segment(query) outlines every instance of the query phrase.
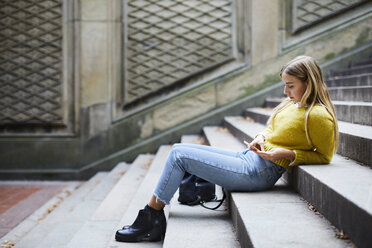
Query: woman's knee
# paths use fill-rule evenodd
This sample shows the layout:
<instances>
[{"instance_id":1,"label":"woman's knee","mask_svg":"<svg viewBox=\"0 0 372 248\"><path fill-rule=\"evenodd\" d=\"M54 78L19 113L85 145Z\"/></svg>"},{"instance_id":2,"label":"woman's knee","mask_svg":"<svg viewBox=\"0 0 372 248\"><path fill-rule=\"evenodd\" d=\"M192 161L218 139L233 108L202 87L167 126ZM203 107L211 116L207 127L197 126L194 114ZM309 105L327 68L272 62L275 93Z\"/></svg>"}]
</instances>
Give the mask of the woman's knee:
<instances>
[{"instance_id":1,"label":"woman's knee","mask_svg":"<svg viewBox=\"0 0 372 248\"><path fill-rule=\"evenodd\" d=\"M179 160L180 156L183 152L183 148L185 148L181 145L183 144L178 143L173 145L171 151L170 149L169 158L170 156L172 160L175 161Z\"/></svg>"},{"instance_id":2,"label":"woman's knee","mask_svg":"<svg viewBox=\"0 0 372 248\"><path fill-rule=\"evenodd\" d=\"M181 143L177 143L172 146L171 152L176 153L183 154L188 152L186 150L190 148L194 148L193 145L194 144Z\"/></svg>"},{"instance_id":3,"label":"woman's knee","mask_svg":"<svg viewBox=\"0 0 372 248\"><path fill-rule=\"evenodd\" d=\"M184 145L183 143L176 143L172 145L172 147L171 151L174 150L178 149L185 146Z\"/></svg>"},{"instance_id":4,"label":"woman's knee","mask_svg":"<svg viewBox=\"0 0 372 248\"><path fill-rule=\"evenodd\" d=\"M189 143L175 143L174 145L173 143L172 149L185 148L190 148L197 147L197 145Z\"/></svg>"},{"instance_id":5,"label":"woman's knee","mask_svg":"<svg viewBox=\"0 0 372 248\"><path fill-rule=\"evenodd\" d=\"M170 152L171 153L175 153L182 147L182 143L175 143L177 144L173 144L171 149Z\"/></svg>"}]
</instances>

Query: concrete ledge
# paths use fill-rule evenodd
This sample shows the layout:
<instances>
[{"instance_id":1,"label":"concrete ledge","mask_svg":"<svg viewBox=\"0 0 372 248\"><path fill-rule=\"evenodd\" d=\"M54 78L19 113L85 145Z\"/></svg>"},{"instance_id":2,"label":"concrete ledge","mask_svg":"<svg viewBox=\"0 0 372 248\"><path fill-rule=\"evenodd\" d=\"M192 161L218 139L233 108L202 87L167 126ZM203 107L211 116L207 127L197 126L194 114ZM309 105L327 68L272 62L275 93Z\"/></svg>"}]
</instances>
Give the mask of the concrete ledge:
<instances>
[{"instance_id":1,"label":"concrete ledge","mask_svg":"<svg viewBox=\"0 0 372 248\"><path fill-rule=\"evenodd\" d=\"M308 165L300 166L293 170L293 184L295 188L305 199L313 204L317 209L321 213L337 227L345 232L358 247L365 248L372 246L372 237L371 233L372 227L372 200L371 196L372 180L372 169L359 165L352 161L336 155L331 164L327 165Z\"/></svg>"},{"instance_id":2,"label":"concrete ledge","mask_svg":"<svg viewBox=\"0 0 372 248\"><path fill-rule=\"evenodd\" d=\"M231 212L234 225L239 231L240 236L238 236L241 243L241 247L336 247L347 247L346 242L335 238L334 231L327 221L309 210L305 202L301 200L299 195L295 194L292 190L287 187L283 181L278 181L273 190L262 192L253 192L249 193L235 192L231 192Z\"/></svg>"}]
</instances>

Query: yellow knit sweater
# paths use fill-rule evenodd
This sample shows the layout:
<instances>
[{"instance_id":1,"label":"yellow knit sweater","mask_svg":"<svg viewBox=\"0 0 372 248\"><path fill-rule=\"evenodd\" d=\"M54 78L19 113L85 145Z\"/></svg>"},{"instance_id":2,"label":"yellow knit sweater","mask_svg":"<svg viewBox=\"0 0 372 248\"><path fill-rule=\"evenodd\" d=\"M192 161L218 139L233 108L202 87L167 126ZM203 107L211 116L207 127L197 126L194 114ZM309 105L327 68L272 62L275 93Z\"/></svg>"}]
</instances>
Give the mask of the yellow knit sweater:
<instances>
[{"instance_id":1,"label":"yellow knit sweater","mask_svg":"<svg viewBox=\"0 0 372 248\"><path fill-rule=\"evenodd\" d=\"M311 142L316 149L315 152L308 142L305 131L305 119L306 107L298 107L292 103L276 115L272 122L267 128L262 131L266 136L267 138L264 144L265 151L268 151L274 148L284 148L294 150L296 154L295 159L291 165L306 164L318 164L329 163L332 159L335 142L334 141L334 122L332 117L324 107L318 104L314 106L310 112L308 119L308 130ZM281 159L273 162L287 169L290 169L290 161L286 159Z\"/></svg>"}]
</instances>

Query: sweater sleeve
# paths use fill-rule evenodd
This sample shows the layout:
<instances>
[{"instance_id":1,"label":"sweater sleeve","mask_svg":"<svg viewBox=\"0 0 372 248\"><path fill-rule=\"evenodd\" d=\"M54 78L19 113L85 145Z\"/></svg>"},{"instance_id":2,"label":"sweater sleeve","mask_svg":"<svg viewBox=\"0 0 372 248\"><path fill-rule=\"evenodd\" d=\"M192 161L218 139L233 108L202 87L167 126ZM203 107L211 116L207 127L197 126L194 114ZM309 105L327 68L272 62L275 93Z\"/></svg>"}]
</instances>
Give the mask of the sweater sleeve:
<instances>
[{"instance_id":1,"label":"sweater sleeve","mask_svg":"<svg viewBox=\"0 0 372 248\"><path fill-rule=\"evenodd\" d=\"M335 127L333 119L324 107L322 111L316 110L311 112L308 121L308 130L310 138L312 142L316 149L316 151L311 150L313 149L305 150L295 149L296 156L294 162L293 160L292 165L305 164L324 164L328 163L332 160L335 143L334 140L334 129Z\"/></svg>"},{"instance_id":2,"label":"sweater sleeve","mask_svg":"<svg viewBox=\"0 0 372 248\"><path fill-rule=\"evenodd\" d=\"M266 141L269 134L270 136L270 132L271 134L273 130L272 129L272 121L268 126L257 134L258 135L260 134L264 136L265 138Z\"/></svg>"}]
</instances>

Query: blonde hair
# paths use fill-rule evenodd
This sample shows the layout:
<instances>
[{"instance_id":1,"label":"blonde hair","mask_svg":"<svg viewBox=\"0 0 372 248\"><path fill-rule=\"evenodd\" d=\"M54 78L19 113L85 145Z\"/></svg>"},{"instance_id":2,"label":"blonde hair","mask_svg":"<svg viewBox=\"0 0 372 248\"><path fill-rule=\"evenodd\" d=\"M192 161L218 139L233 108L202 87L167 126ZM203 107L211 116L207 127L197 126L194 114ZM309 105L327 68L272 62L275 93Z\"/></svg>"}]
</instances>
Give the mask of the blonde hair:
<instances>
[{"instance_id":1,"label":"blonde hair","mask_svg":"<svg viewBox=\"0 0 372 248\"><path fill-rule=\"evenodd\" d=\"M310 145L313 146L309 135L307 126L309 114L315 104L320 104L325 107L334 120L334 126L335 124L334 133L335 143L334 154L337 150L339 140L337 119L334 106L330 98L329 94L328 89L323 79L322 72L317 62L314 58L307 56L298 56L283 66L280 72L280 77L284 73L295 77L299 79L302 83L307 83L307 87L304 93L300 102L299 101L300 106L307 107L305 118L305 129L306 137ZM291 99L287 98L280 104L275 108L273 113L268 122L269 125L277 114L291 103Z\"/></svg>"}]
</instances>

